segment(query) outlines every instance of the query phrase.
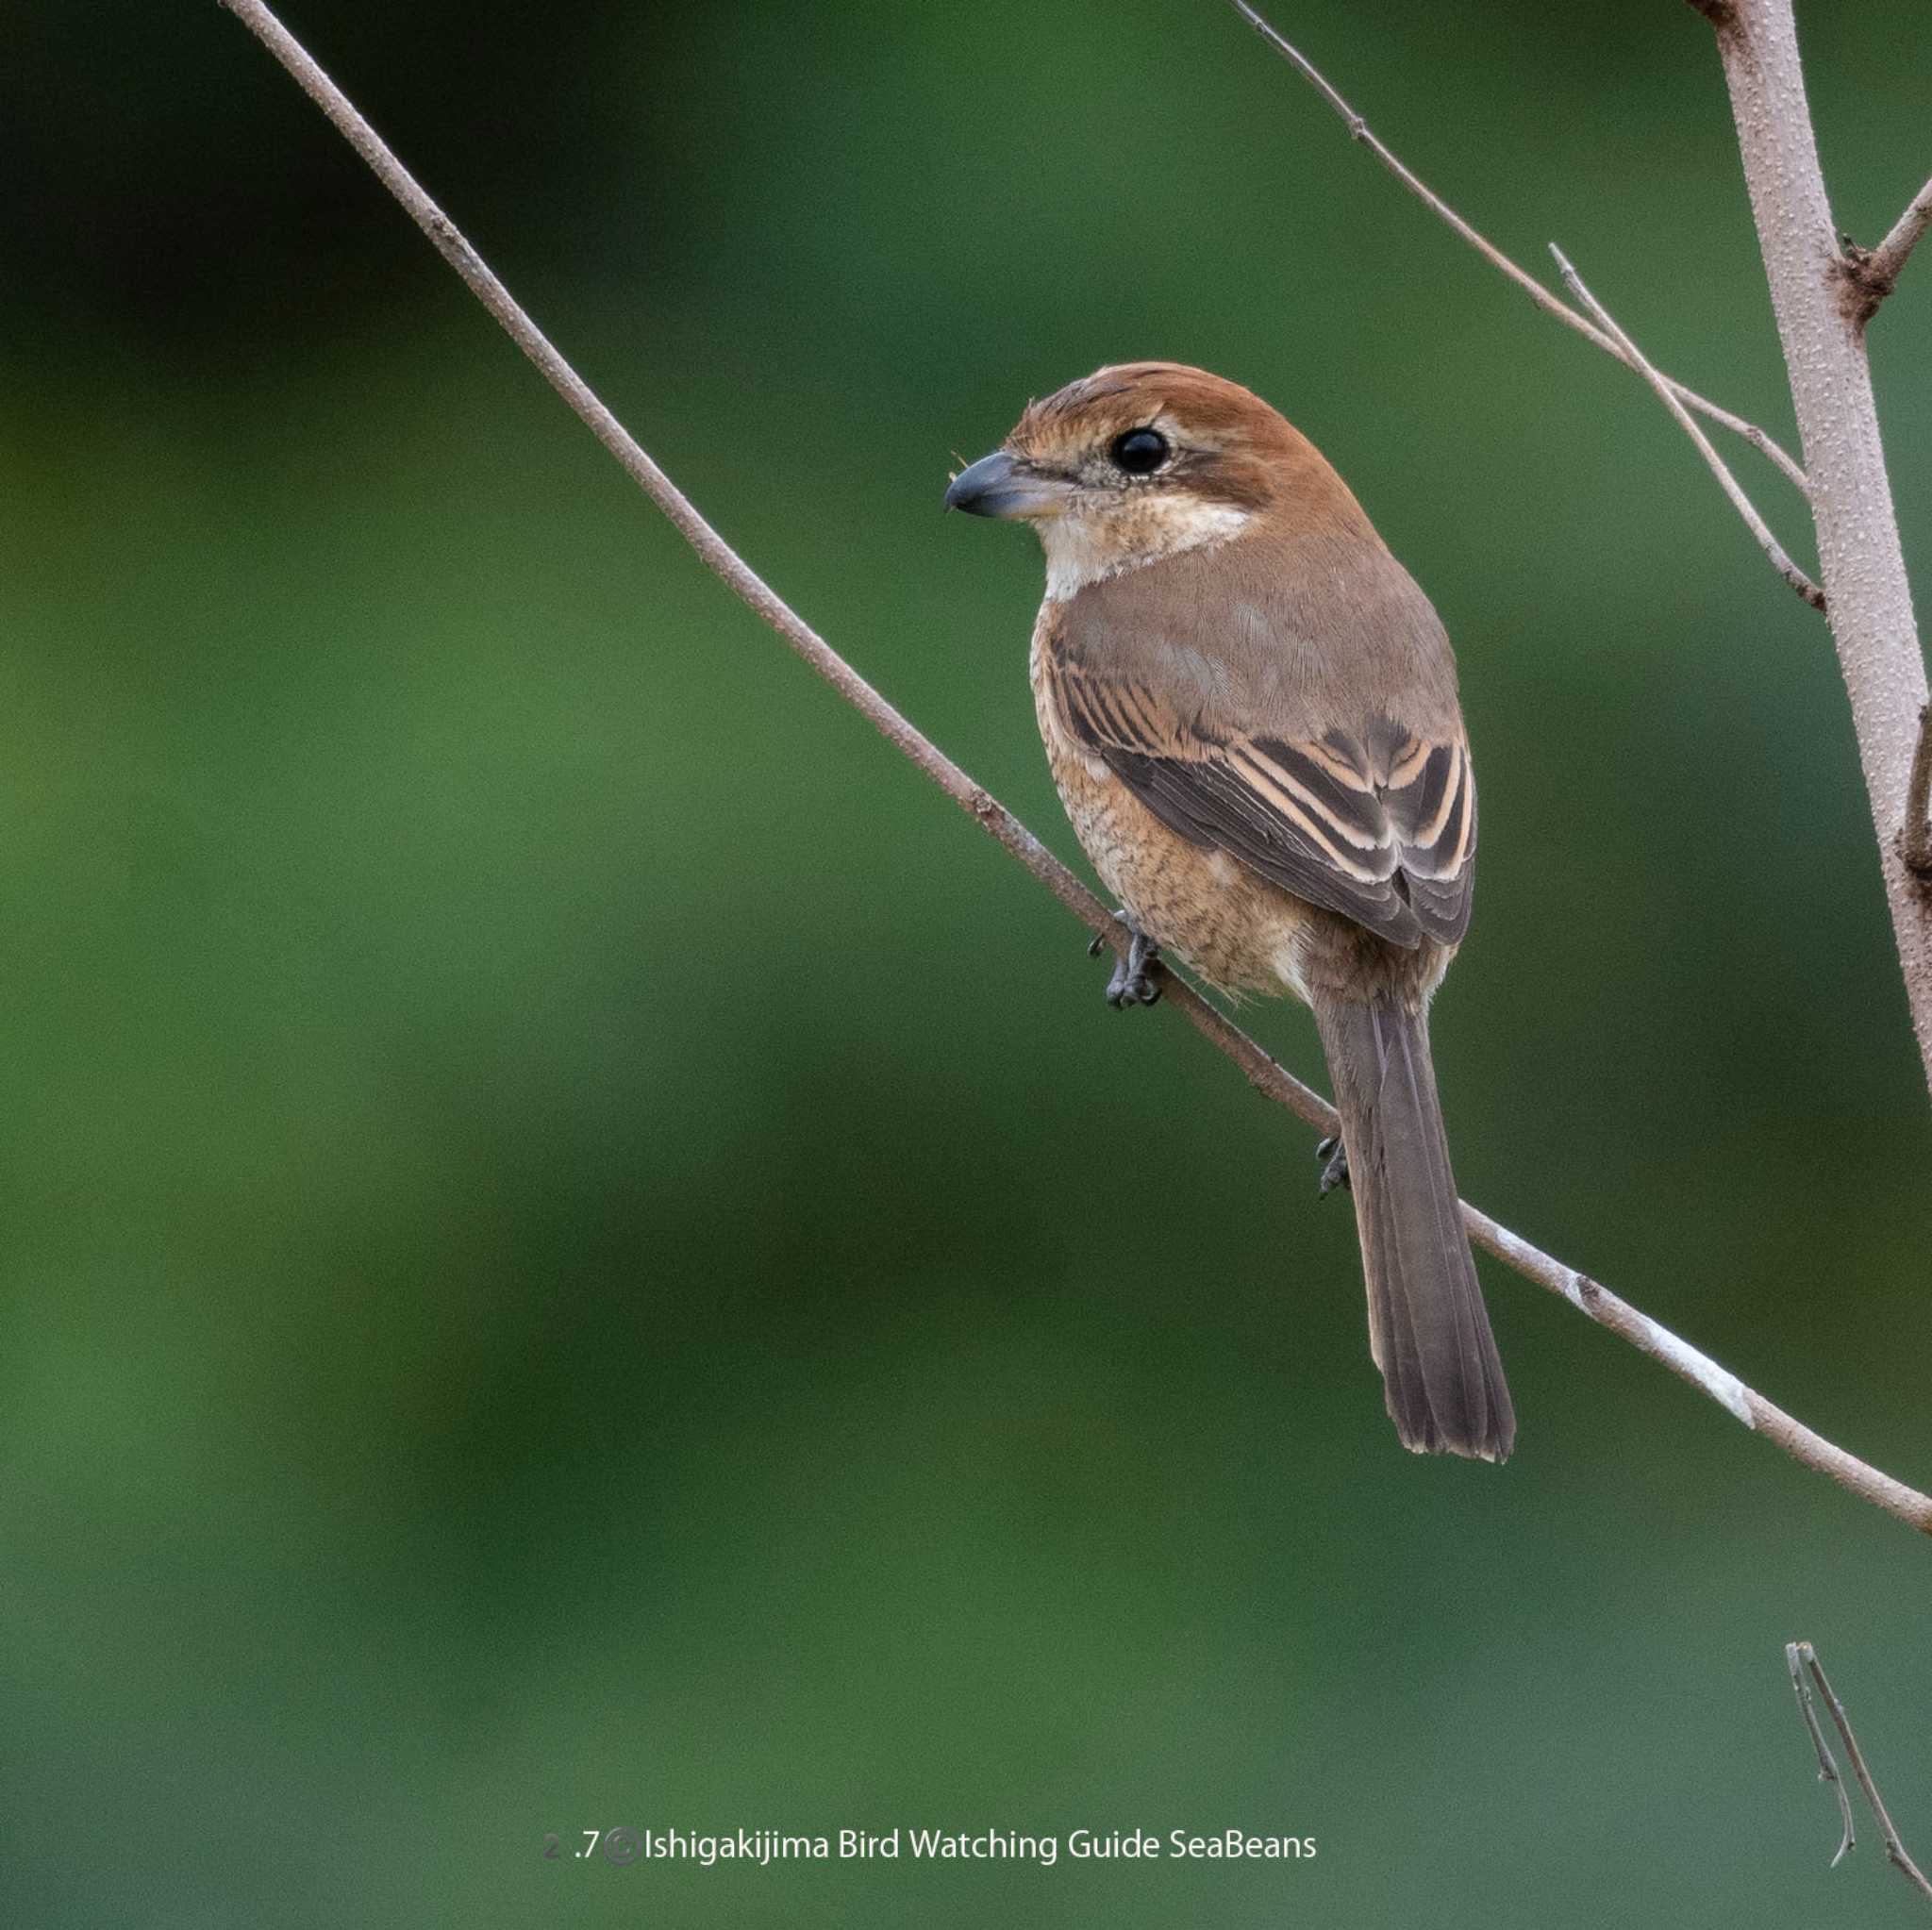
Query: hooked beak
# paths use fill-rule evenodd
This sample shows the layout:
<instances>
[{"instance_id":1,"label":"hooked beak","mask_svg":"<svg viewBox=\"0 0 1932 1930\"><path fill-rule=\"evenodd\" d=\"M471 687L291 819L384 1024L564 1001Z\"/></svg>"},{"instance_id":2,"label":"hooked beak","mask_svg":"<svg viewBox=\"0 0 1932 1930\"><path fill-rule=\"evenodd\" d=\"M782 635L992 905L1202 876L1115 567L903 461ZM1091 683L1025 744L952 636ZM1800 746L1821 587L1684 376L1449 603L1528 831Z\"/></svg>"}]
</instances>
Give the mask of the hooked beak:
<instances>
[{"instance_id":1,"label":"hooked beak","mask_svg":"<svg viewBox=\"0 0 1932 1930\"><path fill-rule=\"evenodd\" d=\"M1060 513L1071 489L1068 482L1041 474L1003 449L975 461L953 479L945 493L944 506L976 515L1003 519L1037 517Z\"/></svg>"}]
</instances>

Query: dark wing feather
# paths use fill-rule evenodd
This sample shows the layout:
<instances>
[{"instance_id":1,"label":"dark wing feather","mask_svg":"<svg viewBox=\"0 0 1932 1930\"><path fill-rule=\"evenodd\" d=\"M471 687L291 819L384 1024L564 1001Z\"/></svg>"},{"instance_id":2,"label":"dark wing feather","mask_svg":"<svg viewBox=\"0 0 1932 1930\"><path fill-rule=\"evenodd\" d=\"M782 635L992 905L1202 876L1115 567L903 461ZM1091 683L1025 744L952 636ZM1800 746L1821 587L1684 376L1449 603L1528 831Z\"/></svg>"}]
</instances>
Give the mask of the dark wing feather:
<instances>
[{"instance_id":1,"label":"dark wing feather","mask_svg":"<svg viewBox=\"0 0 1932 1930\"><path fill-rule=\"evenodd\" d=\"M1444 942L1458 942L1467 929L1471 909L1476 834L1476 790L1466 742L1459 738L1448 740L1413 740L1394 761L1379 793L1397 841L1404 890L1425 935Z\"/></svg>"},{"instance_id":2,"label":"dark wing feather","mask_svg":"<svg viewBox=\"0 0 1932 1930\"><path fill-rule=\"evenodd\" d=\"M1205 714L1182 720L1144 684L1101 676L1058 660L1051 664L1054 698L1071 736L1105 762L1168 827L1200 846L1222 849L1282 888L1407 948L1426 937L1454 943L1468 926L1474 847L1475 798L1466 747L1459 739L1431 742L1377 720L1367 743L1343 731L1295 742L1221 729Z\"/></svg>"}]
</instances>

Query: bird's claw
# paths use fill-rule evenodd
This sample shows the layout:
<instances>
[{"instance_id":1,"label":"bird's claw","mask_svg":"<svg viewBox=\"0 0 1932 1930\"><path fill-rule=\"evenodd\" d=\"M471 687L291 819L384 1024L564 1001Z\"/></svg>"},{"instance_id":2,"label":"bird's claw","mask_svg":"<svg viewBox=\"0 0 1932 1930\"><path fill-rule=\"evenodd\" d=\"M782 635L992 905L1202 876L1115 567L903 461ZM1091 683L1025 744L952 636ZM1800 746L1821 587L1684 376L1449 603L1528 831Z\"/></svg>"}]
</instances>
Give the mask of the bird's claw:
<instances>
[{"instance_id":1,"label":"bird's claw","mask_svg":"<svg viewBox=\"0 0 1932 1930\"><path fill-rule=\"evenodd\" d=\"M1160 999L1160 988L1157 973L1159 957L1158 945L1142 934L1124 909L1118 907L1112 914L1129 932L1130 941L1125 957L1118 957L1105 994L1109 1005L1117 1009L1132 1005L1153 1005ZM1089 957L1096 957L1112 942L1107 935L1095 934L1087 949Z\"/></svg>"},{"instance_id":2,"label":"bird's claw","mask_svg":"<svg viewBox=\"0 0 1932 1930\"><path fill-rule=\"evenodd\" d=\"M1321 1140L1316 1149L1316 1156L1324 1162L1319 1183L1319 1193L1324 1197L1338 1186L1352 1190L1346 1149L1339 1136L1331 1136Z\"/></svg>"},{"instance_id":3,"label":"bird's claw","mask_svg":"<svg viewBox=\"0 0 1932 1930\"><path fill-rule=\"evenodd\" d=\"M1151 1006L1158 1001L1161 991L1155 970L1158 963L1158 946L1124 919L1130 934L1130 942L1126 956L1118 957L1105 993L1108 1004L1117 1010L1132 1005Z\"/></svg>"}]
</instances>

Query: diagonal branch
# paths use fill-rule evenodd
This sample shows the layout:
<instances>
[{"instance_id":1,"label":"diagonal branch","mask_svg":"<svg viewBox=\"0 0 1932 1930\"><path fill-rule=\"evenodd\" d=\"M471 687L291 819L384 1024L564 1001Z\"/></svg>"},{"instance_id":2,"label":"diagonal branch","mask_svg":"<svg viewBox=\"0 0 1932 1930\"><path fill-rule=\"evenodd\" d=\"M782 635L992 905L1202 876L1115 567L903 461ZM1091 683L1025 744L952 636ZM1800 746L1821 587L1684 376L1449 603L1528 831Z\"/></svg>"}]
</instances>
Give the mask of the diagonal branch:
<instances>
[{"instance_id":1,"label":"diagonal branch","mask_svg":"<svg viewBox=\"0 0 1932 1930\"><path fill-rule=\"evenodd\" d=\"M1805 602L1822 612L1826 605L1823 591L1788 556L1730 471L1673 390L1672 385L1651 365L1622 327L1589 290L1562 252L1553 243L1550 250L1568 287L1624 352L1624 358L1635 368L1695 444L1724 491L1780 575Z\"/></svg>"},{"instance_id":2,"label":"diagonal branch","mask_svg":"<svg viewBox=\"0 0 1932 1930\"><path fill-rule=\"evenodd\" d=\"M259 0L221 0L264 44L357 151L522 350L691 543L704 562L853 707L991 835L1088 927L1124 956L1131 935L1028 829L906 719L776 595L716 532L568 364L463 237L311 58ZM1465 1204L1464 1220L1475 1243L1676 1373L1791 1456L1921 1532L1932 1535L1932 1500L1821 1438L1641 1311ZM1340 1130L1336 1111L1201 996L1170 973L1164 979L1174 1007L1262 1092L1325 1134Z\"/></svg>"},{"instance_id":3,"label":"diagonal branch","mask_svg":"<svg viewBox=\"0 0 1932 1930\"><path fill-rule=\"evenodd\" d=\"M1843 1706L1833 1690L1810 1642L1798 1641L1786 1644L1786 1655L1801 1709L1819 1755L1821 1779L1837 1784L1842 1828L1840 1846L1831 1861L1834 1868L1855 1842L1850 1807L1837 1768L1818 1724L1803 1672L1807 1671L1824 1699L1841 1739L1855 1778L1880 1828L1888 1857L1918 1890L1932 1901L1932 1884L1907 1853L1866 1764Z\"/></svg>"},{"instance_id":4,"label":"diagonal branch","mask_svg":"<svg viewBox=\"0 0 1932 1930\"><path fill-rule=\"evenodd\" d=\"M1448 226L1548 313L1627 366L1639 367L1616 338L1561 301L1500 250L1414 175L1385 144L1327 78L1246 0L1231 0L1237 11L1322 94L1357 140L1400 182ZM1805 471L1768 433L1667 376L1661 378L1683 406L1724 426L1757 447L1809 500L1811 488Z\"/></svg>"}]
</instances>

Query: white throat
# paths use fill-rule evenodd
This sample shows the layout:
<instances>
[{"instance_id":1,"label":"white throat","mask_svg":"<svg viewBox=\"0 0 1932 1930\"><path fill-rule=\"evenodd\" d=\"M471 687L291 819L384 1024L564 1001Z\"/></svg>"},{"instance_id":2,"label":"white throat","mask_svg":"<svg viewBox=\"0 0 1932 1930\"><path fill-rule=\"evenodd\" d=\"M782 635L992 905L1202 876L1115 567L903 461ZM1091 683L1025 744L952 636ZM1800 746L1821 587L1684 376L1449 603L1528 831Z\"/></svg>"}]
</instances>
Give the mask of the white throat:
<instances>
[{"instance_id":1,"label":"white throat","mask_svg":"<svg viewBox=\"0 0 1932 1930\"><path fill-rule=\"evenodd\" d=\"M1064 602L1089 585L1186 551L1220 544L1240 534L1251 520L1251 512L1229 505L1205 503L1196 498L1153 494L1124 509L1115 507L1103 515L1074 511L1036 523L1046 558L1046 598Z\"/></svg>"}]
</instances>

